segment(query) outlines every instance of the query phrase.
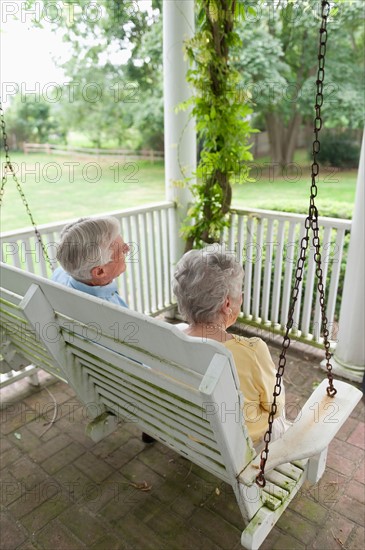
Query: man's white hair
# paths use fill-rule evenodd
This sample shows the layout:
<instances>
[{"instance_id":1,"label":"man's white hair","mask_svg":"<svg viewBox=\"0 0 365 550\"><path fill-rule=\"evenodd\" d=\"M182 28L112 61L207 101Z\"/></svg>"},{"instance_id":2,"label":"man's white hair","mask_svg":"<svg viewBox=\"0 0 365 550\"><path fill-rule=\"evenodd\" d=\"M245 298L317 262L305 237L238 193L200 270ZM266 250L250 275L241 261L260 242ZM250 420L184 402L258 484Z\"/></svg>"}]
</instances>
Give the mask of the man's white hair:
<instances>
[{"instance_id":1,"label":"man's white hair","mask_svg":"<svg viewBox=\"0 0 365 550\"><path fill-rule=\"evenodd\" d=\"M120 224L117 218L111 217L105 217L101 218L82 218L65 226L61 233L61 239L58 245L56 257L63 269L75 279L82 281L88 281L92 279L91 270L95 267L107 264L111 260L112 254L111 245L120 234Z\"/></svg>"}]
</instances>

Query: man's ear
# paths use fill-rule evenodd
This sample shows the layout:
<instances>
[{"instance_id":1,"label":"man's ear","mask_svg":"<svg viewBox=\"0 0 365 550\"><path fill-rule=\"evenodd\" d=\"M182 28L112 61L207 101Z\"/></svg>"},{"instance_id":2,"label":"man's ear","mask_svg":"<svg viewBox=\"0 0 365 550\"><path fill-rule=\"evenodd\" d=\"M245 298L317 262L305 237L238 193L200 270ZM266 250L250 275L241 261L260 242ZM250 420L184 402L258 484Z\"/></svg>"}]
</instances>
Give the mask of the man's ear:
<instances>
[{"instance_id":1,"label":"man's ear","mask_svg":"<svg viewBox=\"0 0 365 550\"><path fill-rule=\"evenodd\" d=\"M98 280L104 276L104 268L101 266L97 266L91 269L91 275L94 280Z\"/></svg>"}]
</instances>

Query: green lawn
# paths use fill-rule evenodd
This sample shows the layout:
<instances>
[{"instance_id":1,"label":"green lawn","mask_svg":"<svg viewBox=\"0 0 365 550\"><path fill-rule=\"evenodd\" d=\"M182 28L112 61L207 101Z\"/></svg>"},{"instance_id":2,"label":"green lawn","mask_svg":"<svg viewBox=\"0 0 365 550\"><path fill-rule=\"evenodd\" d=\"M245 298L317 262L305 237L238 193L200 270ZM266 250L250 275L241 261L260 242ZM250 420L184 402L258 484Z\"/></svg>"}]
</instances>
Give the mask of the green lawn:
<instances>
[{"instance_id":1,"label":"green lawn","mask_svg":"<svg viewBox=\"0 0 365 550\"><path fill-rule=\"evenodd\" d=\"M164 170L162 162L151 163L138 161L128 161L118 165L114 160L70 157L40 154L28 154L14 153L10 156L18 170L18 177L27 198L36 223L40 224L58 221L74 217L127 208L164 200ZM233 205L240 207L252 207L300 212L306 213L308 207L310 182L309 162L305 158L304 152L299 151L295 157L296 164L293 173L286 173L281 177L274 180L268 157L256 160L252 175L256 177L256 182L233 186ZM339 171L333 168L321 168L319 182L318 205L320 214L339 217L351 217L354 202L357 172L353 171ZM30 225L25 209L17 192L12 179L9 175L4 198L4 207L1 213L1 231L16 229Z\"/></svg>"},{"instance_id":2,"label":"green lawn","mask_svg":"<svg viewBox=\"0 0 365 550\"><path fill-rule=\"evenodd\" d=\"M40 154L35 153L26 155L20 154L11 154L14 164L18 169L17 176L27 198L36 223L40 224L59 221L70 218L132 207L164 200L164 183L163 164L131 161L118 165L115 160L72 157ZM20 197L10 176L9 175L4 198L4 207L1 216L1 230L5 231L24 227L30 224Z\"/></svg>"}]
</instances>

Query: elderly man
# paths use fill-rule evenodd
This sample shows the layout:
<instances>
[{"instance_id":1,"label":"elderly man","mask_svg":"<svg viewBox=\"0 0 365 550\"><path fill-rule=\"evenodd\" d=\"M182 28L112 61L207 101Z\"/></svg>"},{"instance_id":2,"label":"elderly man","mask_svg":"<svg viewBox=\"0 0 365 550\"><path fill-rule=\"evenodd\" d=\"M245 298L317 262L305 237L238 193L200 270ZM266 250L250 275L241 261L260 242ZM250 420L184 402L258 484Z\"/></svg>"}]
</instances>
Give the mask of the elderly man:
<instances>
[{"instance_id":1,"label":"elderly man","mask_svg":"<svg viewBox=\"0 0 365 550\"><path fill-rule=\"evenodd\" d=\"M123 307L128 307L127 304L119 294L115 280L120 275L126 271L126 255L129 250L129 246L123 240L120 234L120 223L115 217L105 217L103 218L82 218L68 225L63 229L57 251L57 259L62 266L56 269L52 277L53 281L100 298ZM142 439L145 443L153 443L155 439L143 432Z\"/></svg>"},{"instance_id":2,"label":"elderly man","mask_svg":"<svg viewBox=\"0 0 365 550\"><path fill-rule=\"evenodd\" d=\"M103 218L82 218L68 225L63 229L57 251L57 259L62 267L57 268L52 277L54 281L124 307L128 307L126 303L118 293L117 285L114 279L126 271L126 256L130 247L125 243L120 235L120 225L118 220L112 216Z\"/></svg>"}]
</instances>

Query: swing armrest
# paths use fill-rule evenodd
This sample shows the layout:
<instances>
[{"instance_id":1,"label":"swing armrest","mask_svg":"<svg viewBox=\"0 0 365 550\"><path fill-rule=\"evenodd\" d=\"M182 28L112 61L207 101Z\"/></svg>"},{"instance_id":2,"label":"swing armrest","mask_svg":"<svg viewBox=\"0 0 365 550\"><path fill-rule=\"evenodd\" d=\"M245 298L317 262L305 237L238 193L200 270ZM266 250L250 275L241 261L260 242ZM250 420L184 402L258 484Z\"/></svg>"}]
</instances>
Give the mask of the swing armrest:
<instances>
[{"instance_id":1,"label":"swing armrest","mask_svg":"<svg viewBox=\"0 0 365 550\"><path fill-rule=\"evenodd\" d=\"M279 465L317 455L327 448L330 443L362 397L362 392L350 384L336 380L335 385L338 393L332 398L327 395L326 389L328 382L325 378L309 398L298 415L293 424L284 434L281 438L269 444L268 458L265 468L266 473ZM261 458L258 454L239 476L239 481L249 485L253 483L259 471Z\"/></svg>"}]
</instances>

